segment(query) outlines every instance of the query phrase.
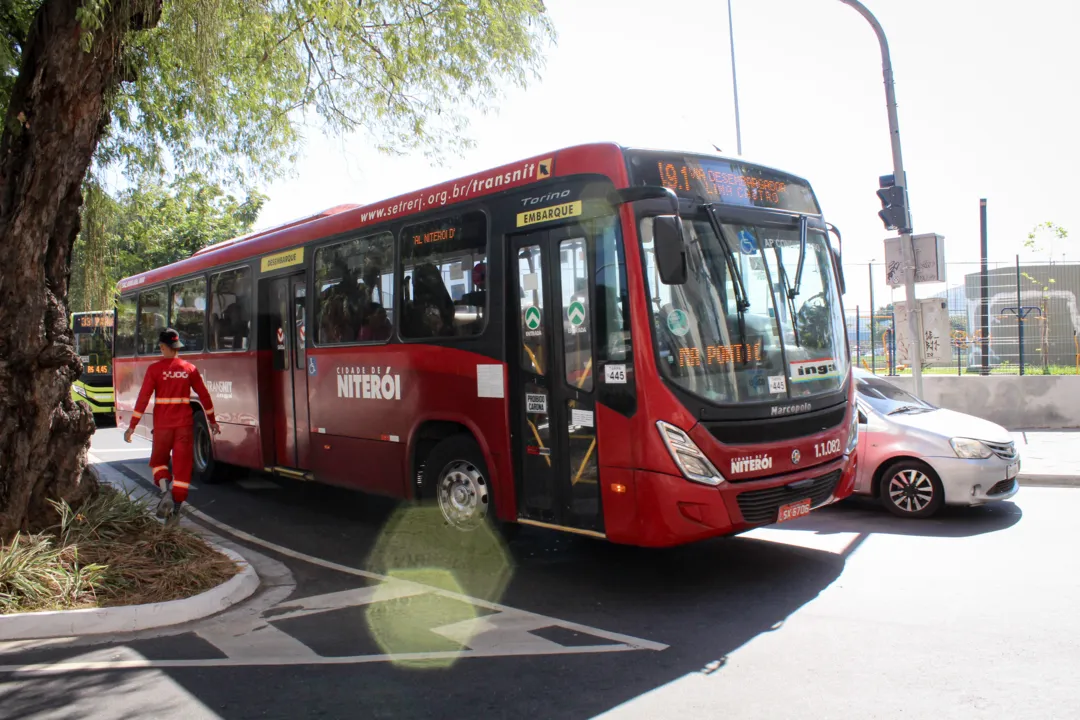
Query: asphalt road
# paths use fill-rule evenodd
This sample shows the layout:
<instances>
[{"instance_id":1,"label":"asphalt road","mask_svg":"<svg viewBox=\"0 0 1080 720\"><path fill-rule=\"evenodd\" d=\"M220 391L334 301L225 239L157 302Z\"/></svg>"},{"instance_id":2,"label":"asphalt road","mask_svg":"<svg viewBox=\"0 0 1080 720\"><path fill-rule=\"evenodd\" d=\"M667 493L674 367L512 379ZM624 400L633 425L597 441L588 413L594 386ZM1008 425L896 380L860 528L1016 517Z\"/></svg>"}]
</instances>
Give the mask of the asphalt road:
<instances>
[{"instance_id":1,"label":"asphalt road","mask_svg":"<svg viewBox=\"0 0 1080 720\"><path fill-rule=\"evenodd\" d=\"M249 476L224 485L193 488L190 501L205 517L195 519L249 556L265 584L245 605L216 618L171 630L82 642L0 644L0 718L473 718L478 717L609 718L865 718L1074 717L1079 704L1080 576L1075 556L1080 489L1023 488L1014 501L989 507L948 511L933 521L903 522L859 501L825 509L798 521L731 538L663 551L635 549L528 528L508 547L488 537L457 548L429 540L425 515L398 504L328 487ZM147 476L148 445L125 446L117 430L101 430L95 435L93 453L130 481Z\"/></svg>"}]
</instances>

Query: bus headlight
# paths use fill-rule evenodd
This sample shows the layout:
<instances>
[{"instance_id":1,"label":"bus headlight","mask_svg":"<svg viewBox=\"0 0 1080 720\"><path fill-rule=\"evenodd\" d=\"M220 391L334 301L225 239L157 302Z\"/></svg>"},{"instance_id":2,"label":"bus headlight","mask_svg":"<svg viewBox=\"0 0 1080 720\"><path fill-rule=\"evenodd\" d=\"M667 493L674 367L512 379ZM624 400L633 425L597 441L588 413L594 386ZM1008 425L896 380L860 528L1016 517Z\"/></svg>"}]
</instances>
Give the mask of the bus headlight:
<instances>
[{"instance_id":1,"label":"bus headlight","mask_svg":"<svg viewBox=\"0 0 1080 720\"><path fill-rule=\"evenodd\" d=\"M674 426L662 421L657 421L657 428L672 458L686 479L715 487L726 480L685 432Z\"/></svg>"},{"instance_id":2,"label":"bus headlight","mask_svg":"<svg viewBox=\"0 0 1080 720\"><path fill-rule=\"evenodd\" d=\"M858 442L859 432L859 422L858 417L859 413L858 408L852 408L852 417L849 430L847 446L844 453L849 455L855 451Z\"/></svg>"}]
</instances>

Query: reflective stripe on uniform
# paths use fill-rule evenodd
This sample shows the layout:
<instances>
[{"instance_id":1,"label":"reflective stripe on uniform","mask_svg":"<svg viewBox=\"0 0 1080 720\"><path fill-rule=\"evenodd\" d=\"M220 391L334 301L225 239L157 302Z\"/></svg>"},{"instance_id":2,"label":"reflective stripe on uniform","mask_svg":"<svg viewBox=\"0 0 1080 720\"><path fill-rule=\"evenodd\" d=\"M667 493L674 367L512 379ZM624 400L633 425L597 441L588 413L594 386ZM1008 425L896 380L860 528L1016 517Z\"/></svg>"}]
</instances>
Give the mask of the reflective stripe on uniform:
<instances>
[{"instance_id":1,"label":"reflective stripe on uniform","mask_svg":"<svg viewBox=\"0 0 1080 720\"><path fill-rule=\"evenodd\" d=\"M155 474L160 471L168 471L168 466L156 466L152 468L152 469Z\"/></svg>"},{"instance_id":2,"label":"reflective stripe on uniform","mask_svg":"<svg viewBox=\"0 0 1080 720\"><path fill-rule=\"evenodd\" d=\"M159 398L154 400L156 404L186 404L190 402L190 398Z\"/></svg>"},{"instance_id":3,"label":"reflective stripe on uniform","mask_svg":"<svg viewBox=\"0 0 1080 720\"><path fill-rule=\"evenodd\" d=\"M190 487L190 483L177 480L173 482L173 488L185 488L185 489Z\"/></svg>"},{"instance_id":4,"label":"reflective stripe on uniform","mask_svg":"<svg viewBox=\"0 0 1080 720\"><path fill-rule=\"evenodd\" d=\"M143 415L143 413L135 411L132 415L134 419L141 419Z\"/></svg>"}]
</instances>

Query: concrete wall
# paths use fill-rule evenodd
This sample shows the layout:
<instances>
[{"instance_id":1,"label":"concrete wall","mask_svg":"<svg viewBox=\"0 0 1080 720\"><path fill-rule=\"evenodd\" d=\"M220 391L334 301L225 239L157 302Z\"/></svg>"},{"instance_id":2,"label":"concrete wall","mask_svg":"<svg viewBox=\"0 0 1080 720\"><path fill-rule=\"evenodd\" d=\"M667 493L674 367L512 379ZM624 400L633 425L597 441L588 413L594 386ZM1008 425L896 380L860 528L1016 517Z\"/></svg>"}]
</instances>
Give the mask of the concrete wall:
<instances>
[{"instance_id":1,"label":"concrete wall","mask_svg":"<svg viewBox=\"0 0 1080 720\"><path fill-rule=\"evenodd\" d=\"M923 375L923 395L925 400L937 406L977 416L996 423L1010 430L1076 428L1080 427L1080 376L1007 375L975 376L945 376ZM910 392L913 390L913 380L910 376L883 378Z\"/></svg>"}]
</instances>

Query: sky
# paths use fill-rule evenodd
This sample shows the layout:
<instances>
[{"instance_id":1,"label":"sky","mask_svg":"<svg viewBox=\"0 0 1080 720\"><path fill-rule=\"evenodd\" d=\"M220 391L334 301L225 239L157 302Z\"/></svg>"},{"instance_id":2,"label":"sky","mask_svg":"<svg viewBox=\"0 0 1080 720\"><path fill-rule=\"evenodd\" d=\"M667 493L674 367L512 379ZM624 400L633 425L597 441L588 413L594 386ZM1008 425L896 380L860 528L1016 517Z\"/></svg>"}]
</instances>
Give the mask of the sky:
<instances>
[{"instance_id":1,"label":"sky","mask_svg":"<svg viewBox=\"0 0 1080 720\"><path fill-rule=\"evenodd\" d=\"M1035 224L1051 220L1076 234L1053 247L1054 260L1080 260L1080 206L1069 183L1080 161L1080 145L1073 134L1080 102L1074 34L1080 23L1080 4L1056 0L864 0L888 35L896 82L900 133L915 231L944 235L947 263L979 262L979 198L987 198L990 262L1036 259L1022 244ZM374 152L363 133L330 139L315 124L307 129L304 149L290 176L262 189L269 197L256 226L267 227L341 203L368 203L562 147L599 140L676 150L737 154L727 4L722 0L547 0L559 39L548 51L542 78L523 91L510 89L493 115L473 115L469 132L477 146L436 166L422 156L389 157ZM891 235L878 218L878 176L893 172L879 46L871 27L856 11L836 0L732 0L743 157L806 177L815 189L827 220L843 231L845 265L850 268L846 306L868 302L866 263L884 260L883 240ZM950 285L977 267L950 266ZM920 297L943 289L942 284L919 286Z\"/></svg>"}]
</instances>

